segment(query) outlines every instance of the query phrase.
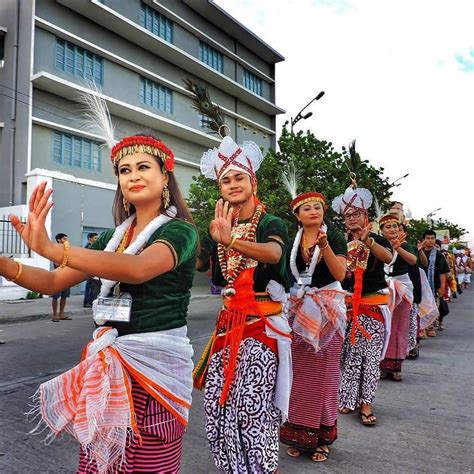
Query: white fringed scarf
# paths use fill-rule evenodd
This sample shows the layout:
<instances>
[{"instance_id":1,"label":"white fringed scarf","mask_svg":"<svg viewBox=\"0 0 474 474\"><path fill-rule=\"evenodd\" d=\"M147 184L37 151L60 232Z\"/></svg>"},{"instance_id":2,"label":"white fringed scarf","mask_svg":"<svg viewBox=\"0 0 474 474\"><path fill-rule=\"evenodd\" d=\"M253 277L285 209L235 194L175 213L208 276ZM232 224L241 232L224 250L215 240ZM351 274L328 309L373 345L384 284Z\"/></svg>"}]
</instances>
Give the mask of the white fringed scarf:
<instances>
[{"instance_id":1,"label":"white fringed scarf","mask_svg":"<svg viewBox=\"0 0 474 474\"><path fill-rule=\"evenodd\" d=\"M156 217L142 230L133 243L126 248L123 253L130 255L134 255L145 245L156 230L176 216L177 212L176 207L172 206L167 209L170 216L162 214ZM105 247L104 251L109 252L115 252L123 238L125 233L136 217L134 213L115 229L114 234ZM117 281L101 279L102 283L101 290L99 296L104 297L108 296L113 287L117 284ZM106 322L95 318L96 313L97 301L96 299L93 304L93 310L94 318L99 326Z\"/></svg>"},{"instance_id":2,"label":"white fringed scarf","mask_svg":"<svg viewBox=\"0 0 474 474\"><path fill-rule=\"evenodd\" d=\"M295 237L294 243L291 251L290 258L290 268L293 275L297 283L300 277L300 273L297 267L296 260L299 247L302 237L304 230L302 226L297 233ZM307 274L312 277L319 258L320 252L320 248L318 244L314 251L309 267L307 267ZM324 223L321 227L321 231L327 234L327 227ZM303 295L298 296L302 297Z\"/></svg>"}]
</instances>

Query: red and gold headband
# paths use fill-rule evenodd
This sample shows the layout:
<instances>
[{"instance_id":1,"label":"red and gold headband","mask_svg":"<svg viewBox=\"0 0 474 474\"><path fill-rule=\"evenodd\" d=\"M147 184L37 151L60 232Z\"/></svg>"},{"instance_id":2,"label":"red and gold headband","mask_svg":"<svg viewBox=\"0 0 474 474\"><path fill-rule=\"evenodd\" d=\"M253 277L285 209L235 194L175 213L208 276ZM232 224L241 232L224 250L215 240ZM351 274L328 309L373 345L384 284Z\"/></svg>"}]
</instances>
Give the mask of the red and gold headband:
<instances>
[{"instance_id":1,"label":"red and gold headband","mask_svg":"<svg viewBox=\"0 0 474 474\"><path fill-rule=\"evenodd\" d=\"M137 153L143 153L157 157L161 159L163 163L163 172L172 172L174 169L174 154L163 142L152 137L137 135L125 137L112 148L111 155L111 160L114 166L125 156Z\"/></svg>"},{"instance_id":2,"label":"red and gold headband","mask_svg":"<svg viewBox=\"0 0 474 474\"><path fill-rule=\"evenodd\" d=\"M382 216L379 220L379 226L382 227L385 225L389 223L394 223L399 224L399 220L398 217L391 214L389 214Z\"/></svg>"},{"instance_id":3,"label":"red and gold headband","mask_svg":"<svg viewBox=\"0 0 474 474\"><path fill-rule=\"evenodd\" d=\"M295 198L291 201L290 206L293 212L295 212L297 208L307 203L312 202L320 202L324 206L326 205L325 201L325 197L320 193L314 192L305 192L307 193L302 193Z\"/></svg>"}]
</instances>

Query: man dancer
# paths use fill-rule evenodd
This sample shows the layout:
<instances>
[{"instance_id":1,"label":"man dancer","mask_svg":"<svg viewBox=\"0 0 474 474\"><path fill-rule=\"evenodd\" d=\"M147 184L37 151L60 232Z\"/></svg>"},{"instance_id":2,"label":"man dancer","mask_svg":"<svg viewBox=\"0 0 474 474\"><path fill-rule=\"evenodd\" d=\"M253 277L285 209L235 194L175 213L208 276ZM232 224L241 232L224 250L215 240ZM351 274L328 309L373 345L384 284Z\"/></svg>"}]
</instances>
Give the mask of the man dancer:
<instances>
[{"instance_id":1,"label":"man dancer","mask_svg":"<svg viewBox=\"0 0 474 474\"><path fill-rule=\"evenodd\" d=\"M215 217L210 226L210 236L204 240L198 266L201 271L205 271L209 261L213 261L213 284L223 287L223 308L219 314L214 336L195 370L195 384L199 387L205 383L204 406L207 418L207 435L211 452L218 469L227 473L274 473L278 467L278 434L280 422L287 416L291 382L290 328L282 313L282 307L289 284L286 269L285 249L288 239L287 230L282 220L266 212L256 195L257 186L255 174L263 158L259 148L253 143L247 142L241 147L229 137L225 137L219 147L204 154L201 161L201 170L205 176L217 180L222 198L216 205Z\"/></svg>"},{"instance_id":2,"label":"man dancer","mask_svg":"<svg viewBox=\"0 0 474 474\"><path fill-rule=\"evenodd\" d=\"M345 289L352 293L348 300L348 325L341 358L341 378L339 394L340 413L347 414L355 410L360 405L359 416L363 425L371 426L376 424L377 419L372 412L372 405L380 376L379 363L384 357L390 334L390 313L388 308L389 296L383 265L391 262L392 256L390 244L385 238L371 232L372 224L368 224L368 210L372 203L372 195L368 189L358 188L355 183L342 194L333 200L333 209L342 215L347 230L348 250L348 273L342 284Z\"/></svg>"},{"instance_id":3,"label":"man dancer","mask_svg":"<svg viewBox=\"0 0 474 474\"><path fill-rule=\"evenodd\" d=\"M437 306L439 306L439 299L443 298L446 288L447 275L449 272L449 267L446 260L439 250L435 249L436 241L436 234L434 230L428 229L423 234L423 249L428 261L428 265L424 267L431 289L436 300ZM427 330L426 334L430 337L436 336L435 326L431 325ZM439 323L439 329L444 330L443 318L440 316Z\"/></svg>"}]
</instances>

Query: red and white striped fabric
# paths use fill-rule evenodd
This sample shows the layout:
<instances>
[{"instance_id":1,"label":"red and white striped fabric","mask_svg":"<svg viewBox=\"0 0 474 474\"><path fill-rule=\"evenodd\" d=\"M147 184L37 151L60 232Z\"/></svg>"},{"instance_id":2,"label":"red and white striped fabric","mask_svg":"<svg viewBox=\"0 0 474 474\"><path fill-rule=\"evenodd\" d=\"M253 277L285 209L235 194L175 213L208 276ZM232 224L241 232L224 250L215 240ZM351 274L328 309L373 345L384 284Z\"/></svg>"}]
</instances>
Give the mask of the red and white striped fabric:
<instances>
[{"instance_id":1,"label":"red and white striped fabric","mask_svg":"<svg viewBox=\"0 0 474 474\"><path fill-rule=\"evenodd\" d=\"M44 423L51 430L46 440L51 440L63 433L68 433L78 440L90 459L95 460L98 472L105 473L113 466L124 462L127 443L131 435L136 437L139 443L141 435L137 425L131 388L130 375L175 418L183 425L187 424L192 392L192 348L187 337L185 327L166 331L135 334L118 337L117 330L110 327L101 327L94 332L94 340L85 347L81 363L63 374L41 385L36 395L37 406L31 413L41 415L41 420L34 432Z\"/></svg>"},{"instance_id":2,"label":"red and white striped fabric","mask_svg":"<svg viewBox=\"0 0 474 474\"><path fill-rule=\"evenodd\" d=\"M127 443L124 462L119 471L125 474L142 472L143 473L160 472L173 474L179 472L182 450L182 443L185 427L158 402L154 399L136 382L132 378L132 394L137 424L140 433L141 443L134 437L130 436ZM81 448L79 465L77 474L90 474L98 472L96 461L90 459L86 452ZM111 470L116 473L115 465Z\"/></svg>"},{"instance_id":3,"label":"red and white striped fabric","mask_svg":"<svg viewBox=\"0 0 474 474\"><path fill-rule=\"evenodd\" d=\"M300 338L313 347L316 352L323 349L332 339L336 331L343 339L346 331L346 309L345 299L346 293L342 288L341 283L337 281L320 288L304 288L303 294L300 293L301 289L292 288L288 310L290 319L294 316L292 324L292 329L297 339Z\"/></svg>"},{"instance_id":4,"label":"red and white striped fabric","mask_svg":"<svg viewBox=\"0 0 474 474\"><path fill-rule=\"evenodd\" d=\"M312 347L302 340L294 341L292 345L293 371L293 384L291 394L288 421L293 424L319 429L320 425L332 426L336 423L338 410L338 392L340 376L340 358L342 346L342 339L337 332L325 349L316 353Z\"/></svg>"}]
</instances>

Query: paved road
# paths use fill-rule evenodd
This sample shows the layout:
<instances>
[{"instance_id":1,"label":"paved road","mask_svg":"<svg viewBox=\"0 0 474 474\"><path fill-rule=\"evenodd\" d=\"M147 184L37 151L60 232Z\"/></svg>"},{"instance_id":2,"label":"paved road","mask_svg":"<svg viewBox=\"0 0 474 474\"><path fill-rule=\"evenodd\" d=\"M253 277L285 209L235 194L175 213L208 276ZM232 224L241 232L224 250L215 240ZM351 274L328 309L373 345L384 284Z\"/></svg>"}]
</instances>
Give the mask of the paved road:
<instances>
[{"instance_id":1,"label":"paved road","mask_svg":"<svg viewBox=\"0 0 474 474\"><path fill-rule=\"evenodd\" d=\"M420 358L416 361L406 361L404 368L405 374L403 383L384 381L380 384L374 409L379 418L379 424L372 428L363 427L355 415L341 416L339 422L339 438L328 462L316 466L306 458L289 459L282 448L280 471L299 473L322 472L367 473L407 473L411 472L454 473L472 472L474 464L474 444L473 361L474 289L470 289L451 305L451 313L446 320L447 330L435 339L424 341ZM57 323L45 321L0 325L0 338L7 341L0 349L0 473L73 473L77 460L77 446L72 440L64 438L47 447L41 443L40 437L29 435L23 414L28 408L28 397L32 395L38 384L75 364L93 328L88 316L76 316L73 321ZM199 392L194 394L194 403L189 427L185 439L182 473L216 473L207 449L202 406L202 396ZM194 300L190 314L189 334L195 348L195 359L199 355L211 331L219 303L216 297Z\"/></svg>"}]
</instances>

